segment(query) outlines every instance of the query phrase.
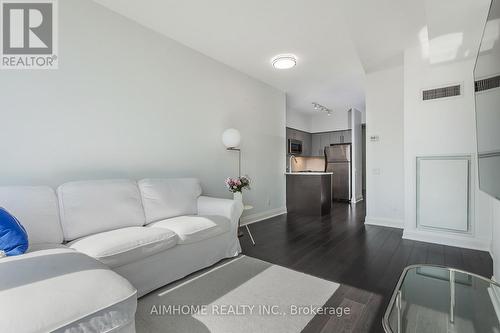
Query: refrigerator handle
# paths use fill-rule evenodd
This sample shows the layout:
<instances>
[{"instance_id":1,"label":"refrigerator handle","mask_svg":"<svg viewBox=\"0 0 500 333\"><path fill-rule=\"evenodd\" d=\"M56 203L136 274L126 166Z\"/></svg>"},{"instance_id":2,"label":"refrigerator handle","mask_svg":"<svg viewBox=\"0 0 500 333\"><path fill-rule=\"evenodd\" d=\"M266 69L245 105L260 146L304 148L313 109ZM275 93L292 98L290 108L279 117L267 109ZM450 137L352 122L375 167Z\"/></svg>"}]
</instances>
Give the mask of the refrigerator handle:
<instances>
[{"instance_id":1,"label":"refrigerator handle","mask_svg":"<svg viewBox=\"0 0 500 333\"><path fill-rule=\"evenodd\" d=\"M324 172L327 172L328 161L327 160L327 154L326 150L327 148L325 147L323 152L324 154Z\"/></svg>"}]
</instances>

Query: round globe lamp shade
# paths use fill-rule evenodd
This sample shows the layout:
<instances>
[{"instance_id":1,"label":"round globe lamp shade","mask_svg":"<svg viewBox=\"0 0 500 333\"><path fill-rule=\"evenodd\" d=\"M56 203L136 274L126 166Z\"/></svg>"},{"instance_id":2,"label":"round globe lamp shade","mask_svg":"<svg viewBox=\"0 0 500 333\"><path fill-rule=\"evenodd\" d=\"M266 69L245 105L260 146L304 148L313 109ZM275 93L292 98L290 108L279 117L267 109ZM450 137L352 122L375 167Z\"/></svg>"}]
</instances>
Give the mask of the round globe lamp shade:
<instances>
[{"instance_id":1,"label":"round globe lamp shade","mask_svg":"<svg viewBox=\"0 0 500 333\"><path fill-rule=\"evenodd\" d=\"M239 131L235 129L232 128L230 129L225 130L222 136L222 141L226 148L234 148L239 146L241 141L241 136Z\"/></svg>"}]
</instances>

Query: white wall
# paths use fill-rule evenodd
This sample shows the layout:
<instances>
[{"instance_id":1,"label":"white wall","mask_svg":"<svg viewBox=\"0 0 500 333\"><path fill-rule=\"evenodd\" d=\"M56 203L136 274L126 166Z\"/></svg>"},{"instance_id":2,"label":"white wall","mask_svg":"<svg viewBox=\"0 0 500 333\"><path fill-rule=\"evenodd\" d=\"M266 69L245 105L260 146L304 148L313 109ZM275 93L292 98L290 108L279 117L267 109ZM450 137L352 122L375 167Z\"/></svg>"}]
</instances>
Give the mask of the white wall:
<instances>
[{"instance_id":1,"label":"white wall","mask_svg":"<svg viewBox=\"0 0 500 333\"><path fill-rule=\"evenodd\" d=\"M348 109L344 110L334 110L330 116L326 113L304 113L287 107L286 118L287 127L290 127L312 133L351 129L351 117ZM361 123L366 123L366 114L365 110L358 110L361 114Z\"/></svg>"},{"instance_id":2,"label":"white wall","mask_svg":"<svg viewBox=\"0 0 500 333\"><path fill-rule=\"evenodd\" d=\"M287 127L290 127L312 133L325 132L350 129L351 127L351 118L348 110L335 111L329 116L325 113L310 114L304 113L291 109L287 109L287 115L286 119ZM361 115L362 123L364 123L365 113L361 111Z\"/></svg>"},{"instance_id":3,"label":"white wall","mask_svg":"<svg viewBox=\"0 0 500 333\"><path fill-rule=\"evenodd\" d=\"M234 127L240 129L243 139L243 172L252 178L252 190L244 193L244 200L254 206L256 215L283 210L285 202L285 94L120 16L89 0L67 0L59 2L59 69L51 71L2 71L0 78L2 129L0 133L0 150L2 154L0 184L45 184L56 186L69 180L123 177L127 178L193 176L201 178L206 194L231 197L222 184L226 176L237 175L237 154L226 151L221 142L221 134L225 128Z\"/></svg>"},{"instance_id":4,"label":"white wall","mask_svg":"<svg viewBox=\"0 0 500 333\"><path fill-rule=\"evenodd\" d=\"M311 116L311 132L315 133L320 132L324 132L350 129L350 115L348 110L342 110L340 111L334 111L329 117L326 113L316 114Z\"/></svg>"},{"instance_id":5,"label":"white wall","mask_svg":"<svg viewBox=\"0 0 500 333\"><path fill-rule=\"evenodd\" d=\"M361 111L353 108L349 112L351 117L352 139L352 164L353 168L352 185L352 197L351 202L358 202L363 200L362 185L363 156L362 149L362 116Z\"/></svg>"},{"instance_id":6,"label":"white wall","mask_svg":"<svg viewBox=\"0 0 500 333\"><path fill-rule=\"evenodd\" d=\"M312 123L311 125L312 120L310 115L291 109L287 108L286 115L286 126L292 128L300 130L307 132L311 132L312 128L311 127Z\"/></svg>"},{"instance_id":7,"label":"white wall","mask_svg":"<svg viewBox=\"0 0 500 333\"><path fill-rule=\"evenodd\" d=\"M366 134L367 138L366 145L366 170L367 212L366 223L399 227L403 228L404 220L404 175L403 152L403 116L404 112L403 89L403 66L369 73L366 82ZM381 139L377 142L370 142L369 137L376 134Z\"/></svg>"},{"instance_id":8,"label":"white wall","mask_svg":"<svg viewBox=\"0 0 500 333\"><path fill-rule=\"evenodd\" d=\"M471 163L473 179L472 207L474 214L472 218L472 235L464 235L432 231L432 232L417 230L416 225L416 156L449 155L475 155L476 147L474 107L473 77L472 72L474 64L473 59L436 65L429 65L428 61L422 57L422 50L418 47L405 50L404 71L404 152L405 174L405 226L404 237L450 245L468 247L480 249L489 249L491 227L488 216L488 208L485 202L485 195L478 190L477 174L475 157ZM463 83L463 95L459 97L429 101L422 101L422 89L432 88L455 83Z\"/></svg>"}]
</instances>

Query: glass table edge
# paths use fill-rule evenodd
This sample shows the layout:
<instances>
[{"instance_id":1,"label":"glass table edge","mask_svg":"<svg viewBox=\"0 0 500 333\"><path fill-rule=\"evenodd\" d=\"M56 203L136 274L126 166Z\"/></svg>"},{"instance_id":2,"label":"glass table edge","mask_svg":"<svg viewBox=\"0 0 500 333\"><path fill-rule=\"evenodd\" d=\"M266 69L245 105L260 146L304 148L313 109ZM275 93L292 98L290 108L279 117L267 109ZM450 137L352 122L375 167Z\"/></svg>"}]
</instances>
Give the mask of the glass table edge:
<instances>
[{"instance_id":1,"label":"glass table edge","mask_svg":"<svg viewBox=\"0 0 500 333\"><path fill-rule=\"evenodd\" d=\"M485 281L500 288L500 284L490 279L484 277L480 275L463 270L458 269L441 265L420 264L416 264L405 267L395 287L392 295L383 317L382 321L382 325L386 333L395 333L390 327L389 321L389 317L392 309L396 300L397 295L403 282L405 277L409 270L419 268L426 268L426 267L447 269L446 270L460 273L467 274Z\"/></svg>"}]
</instances>

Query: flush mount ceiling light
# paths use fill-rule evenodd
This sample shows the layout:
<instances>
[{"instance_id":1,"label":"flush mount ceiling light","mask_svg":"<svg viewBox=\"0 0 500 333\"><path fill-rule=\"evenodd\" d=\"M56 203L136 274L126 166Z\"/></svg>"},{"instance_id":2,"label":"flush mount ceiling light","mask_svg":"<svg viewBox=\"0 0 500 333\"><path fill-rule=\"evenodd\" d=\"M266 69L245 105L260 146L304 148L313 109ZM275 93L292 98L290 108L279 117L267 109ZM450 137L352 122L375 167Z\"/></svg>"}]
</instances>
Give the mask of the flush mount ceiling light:
<instances>
[{"instance_id":1,"label":"flush mount ceiling light","mask_svg":"<svg viewBox=\"0 0 500 333\"><path fill-rule=\"evenodd\" d=\"M318 111L325 112L327 112L328 116L330 116L332 112L332 110L318 103L313 102L312 104L314 109Z\"/></svg>"},{"instance_id":2,"label":"flush mount ceiling light","mask_svg":"<svg viewBox=\"0 0 500 333\"><path fill-rule=\"evenodd\" d=\"M272 64L275 69L288 69L292 68L296 65L297 61L297 57L295 55L291 54L282 54L274 57L271 61Z\"/></svg>"}]
</instances>

